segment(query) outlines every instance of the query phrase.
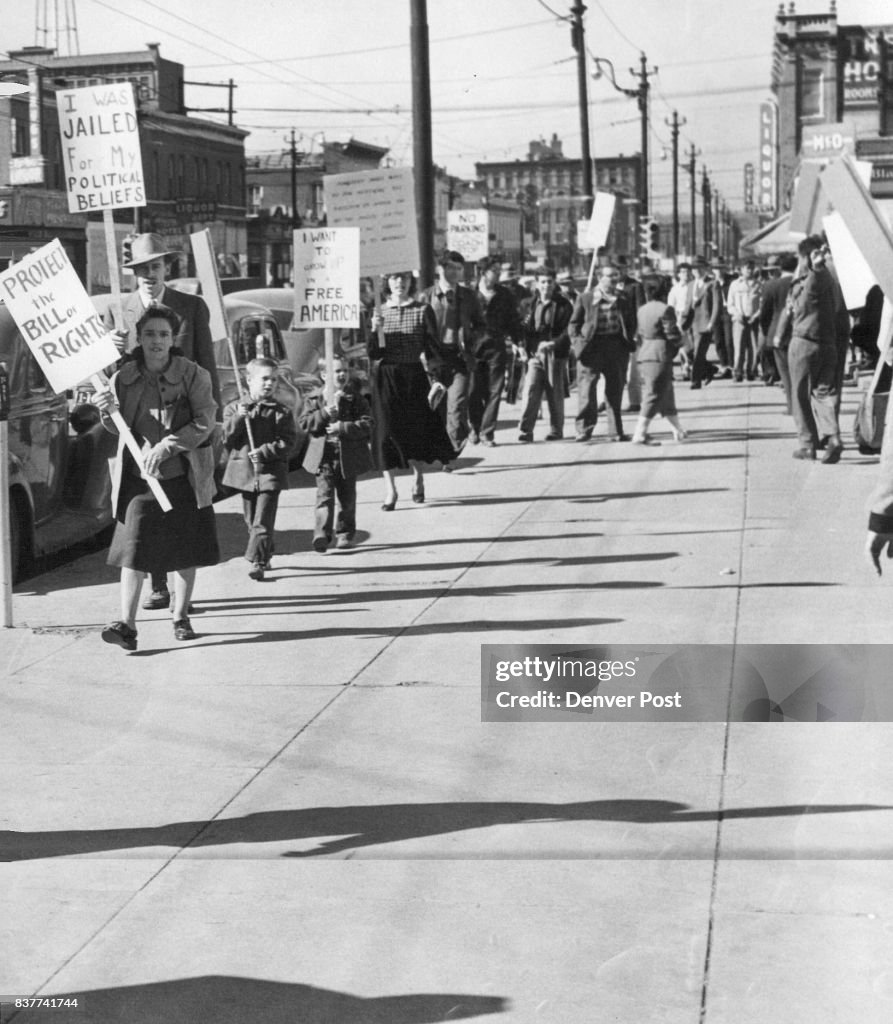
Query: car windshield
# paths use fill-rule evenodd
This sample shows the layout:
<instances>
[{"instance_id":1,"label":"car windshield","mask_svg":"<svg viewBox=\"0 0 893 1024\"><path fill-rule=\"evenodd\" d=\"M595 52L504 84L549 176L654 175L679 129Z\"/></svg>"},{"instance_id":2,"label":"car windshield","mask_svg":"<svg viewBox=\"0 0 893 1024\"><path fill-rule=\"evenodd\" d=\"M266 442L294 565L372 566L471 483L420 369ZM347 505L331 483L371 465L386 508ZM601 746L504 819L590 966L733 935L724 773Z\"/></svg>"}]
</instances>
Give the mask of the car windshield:
<instances>
[{"instance_id":1,"label":"car windshield","mask_svg":"<svg viewBox=\"0 0 893 1024\"><path fill-rule=\"evenodd\" d=\"M234 343L239 364L243 366L255 358L267 357L279 362L285 361L285 354L280 332L276 322L270 317L252 315L244 317L233 326ZM230 365L228 350L223 359L218 359L218 365Z\"/></svg>"}]
</instances>

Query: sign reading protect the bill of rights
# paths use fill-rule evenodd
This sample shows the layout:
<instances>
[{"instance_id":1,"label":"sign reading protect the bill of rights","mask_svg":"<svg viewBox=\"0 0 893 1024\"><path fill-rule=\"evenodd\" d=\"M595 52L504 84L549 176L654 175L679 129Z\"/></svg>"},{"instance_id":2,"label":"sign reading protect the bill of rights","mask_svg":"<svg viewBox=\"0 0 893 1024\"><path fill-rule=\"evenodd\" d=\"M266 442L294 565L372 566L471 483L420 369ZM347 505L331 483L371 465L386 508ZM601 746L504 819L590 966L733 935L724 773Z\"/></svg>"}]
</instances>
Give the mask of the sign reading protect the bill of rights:
<instances>
[{"instance_id":1,"label":"sign reading protect the bill of rights","mask_svg":"<svg viewBox=\"0 0 893 1024\"><path fill-rule=\"evenodd\" d=\"M417 269L420 264L414 190L413 168L388 168L376 170L324 176L324 184L328 225L332 227L360 227L360 266L362 275L384 274Z\"/></svg>"},{"instance_id":2,"label":"sign reading protect the bill of rights","mask_svg":"<svg viewBox=\"0 0 893 1024\"><path fill-rule=\"evenodd\" d=\"M360 229L356 227L300 229L294 231L294 276L295 284L294 327L299 329L308 328L354 328L359 326L360 310L359 280L360 276Z\"/></svg>"},{"instance_id":3,"label":"sign reading protect the bill of rights","mask_svg":"<svg viewBox=\"0 0 893 1024\"><path fill-rule=\"evenodd\" d=\"M0 274L0 295L54 391L60 393L77 385L117 361L119 354L113 341L85 290L60 241L56 239Z\"/></svg>"},{"instance_id":4,"label":"sign reading protect the bill of rights","mask_svg":"<svg viewBox=\"0 0 893 1024\"><path fill-rule=\"evenodd\" d=\"M147 205L137 119L131 82L105 84L56 92L69 211L81 213Z\"/></svg>"},{"instance_id":5,"label":"sign reading protect the bill of rights","mask_svg":"<svg viewBox=\"0 0 893 1024\"><path fill-rule=\"evenodd\" d=\"M460 253L468 261L476 261L489 255L489 218L486 210L449 210L447 216L447 248Z\"/></svg>"}]
</instances>

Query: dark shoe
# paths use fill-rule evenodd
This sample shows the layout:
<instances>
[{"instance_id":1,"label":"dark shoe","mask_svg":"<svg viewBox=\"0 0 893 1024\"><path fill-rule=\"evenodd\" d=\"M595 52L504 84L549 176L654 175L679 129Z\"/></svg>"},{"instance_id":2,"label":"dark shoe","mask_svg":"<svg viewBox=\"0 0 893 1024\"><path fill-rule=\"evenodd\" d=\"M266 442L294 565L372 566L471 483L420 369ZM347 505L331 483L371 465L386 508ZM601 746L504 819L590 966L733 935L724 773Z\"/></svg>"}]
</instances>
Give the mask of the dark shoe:
<instances>
[{"instance_id":1,"label":"dark shoe","mask_svg":"<svg viewBox=\"0 0 893 1024\"><path fill-rule=\"evenodd\" d=\"M146 610L155 610L166 609L170 607L171 599L170 591L166 590L154 590L142 601L142 608Z\"/></svg>"},{"instance_id":2,"label":"dark shoe","mask_svg":"<svg viewBox=\"0 0 893 1024\"><path fill-rule=\"evenodd\" d=\"M743 381L743 374L739 372L735 372L734 375L734 381L739 383Z\"/></svg>"},{"instance_id":3,"label":"dark shoe","mask_svg":"<svg viewBox=\"0 0 893 1024\"><path fill-rule=\"evenodd\" d=\"M188 641L196 639L197 635L192 628L189 619L185 618L173 621L173 628L175 639L179 641Z\"/></svg>"},{"instance_id":4,"label":"dark shoe","mask_svg":"<svg viewBox=\"0 0 893 1024\"><path fill-rule=\"evenodd\" d=\"M498 446L493 438L486 438L486 437L482 439L482 443L484 447L492 448Z\"/></svg>"},{"instance_id":5,"label":"dark shoe","mask_svg":"<svg viewBox=\"0 0 893 1024\"><path fill-rule=\"evenodd\" d=\"M519 443L531 443L533 440L533 434L525 433L521 432L518 438Z\"/></svg>"},{"instance_id":6,"label":"dark shoe","mask_svg":"<svg viewBox=\"0 0 893 1024\"><path fill-rule=\"evenodd\" d=\"M628 412L632 413L639 412L641 408L640 404L629 404L624 410L624 412Z\"/></svg>"},{"instance_id":7,"label":"dark shoe","mask_svg":"<svg viewBox=\"0 0 893 1024\"><path fill-rule=\"evenodd\" d=\"M347 549L353 546L353 534L342 534L337 536L336 543L336 548L341 549Z\"/></svg>"},{"instance_id":8,"label":"dark shoe","mask_svg":"<svg viewBox=\"0 0 893 1024\"><path fill-rule=\"evenodd\" d=\"M756 377L755 373L748 373L746 376L747 382L751 382L755 381Z\"/></svg>"},{"instance_id":9,"label":"dark shoe","mask_svg":"<svg viewBox=\"0 0 893 1024\"><path fill-rule=\"evenodd\" d=\"M119 646L128 651L137 651L137 631L122 621L116 621L104 627L101 633L102 640L107 643Z\"/></svg>"},{"instance_id":10,"label":"dark shoe","mask_svg":"<svg viewBox=\"0 0 893 1024\"><path fill-rule=\"evenodd\" d=\"M562 440L563 438L561 434L555 432L551 432L546 435L545 440L548 441L553 441Z\"/></svg>"},{"instance_id":11,"label":"dark shoe","mask_svg":"<svg viewBox=\"0 0 893 1024\"><path fill-rule=\"evenodd\" d=\"M609 440L613 442L625 442L630 441L630 435L624 434L619 434L615 435L611 435Z\"/></svg>"},{"instance_id":12,"label":"dark shoe","mask_svg":"<svg viewBox=\"0 0 893 1024\"><path fill-rule=\"evenodd\" d=\"M820 437L816 445L816 450L824 451L827 447L830 439L828 436Z\"/></svg>"},{"instance_id":13,"label":"dark shoe","mask_svg":"<svg viewBox=\"0 0 893 1024\"><path fill-rule=\"evenodd\" d=\"M727 380L732 379L733 375L731 368L726 367L719 370L717 377L718 379Z\"/></svg>"},{"instance_id":14,"label":"dark shoe","mask_svg":"<svg viewBox=\"0 0 893 1024\"><path fill-rule=\"evenodd\" d=\"M381 509L384 511L392 511L395 509L398 497L399 496L395 492L392 498L388 501L382 504ZM447 467L445 464L444 471L447 471Z\"/></svg>"},{"instance_id":15,"label":"dark shoe","mask_svg":"<svg viewBox=\"0 0 893 1024\"><path fill-rule=\"evenodd\" d=\"M799 448L792 453L792 457L799 460L804 460L811 461L815 460L816 456L815 450L812 448Z\"/></svg>"},{"instance_id":16,"label":"dark shoe","mask_svg":"<svg viewBox=\"0 0 893 1024\"><path fill-rule=\"evenodd\" d=\"M693 381L690 385L690 390L697 390L702 388L701 382L697 381Z\"/></svg>"},{"instance_id":17,"label":"dark shoe","mask_svg":"<svg viewBox=\"0 0 893 1024\"><path fill-rule=\"evenodd\" d=\"M265 570L262 564L259 563L254 565L248 574L250 579L257 581L263 581Z\"/></svg>"},{"instance_id":18,"label":"dark shoe","mask_svg":"<svg viewBox=\"0 0 893 1024\"><path fill-rule=\"evenodd\" d=\"M586 442L590 440L592 435L592 431L588 430L577 434L575 437L575 442L581 443Z\"/></svg>"},{"instance_id":19,"label":"dark shoe","mask_svg":"<svg viewBox=\"0 0 893 1024\"><path fill-rule=\"evenodd\" d=\"M443 463L442 467L442 471L446 473L451 473L455 470L451 463Z\"/></svg>"},{"instance_id":20,"label":"dark shoe","mask_svg":"<svg viewBox=\"0 0 893 1024\"><path fill-rule=\"evenodd\" d=\"M660 446L661 442L653 439L646 435L644 436L633 436L631 440L633 444L647 446Z\"/></svg>"},{"instance_id":21,"label":"dark shoe","mask_svg":"<svg viewBox=\"0 0 893 1024\"><path fill-rule=\"evenodd\" d=\"M417 504L421 504L425 502L425 492L424 483L420 483L412 488L412 501Z\"/></svg>"},{"instance_id":22,"label":"dark shoe","mask_svg":"<svg viewBox=\"0 0 893 1024\"><path fill-rule=\"evenodd\" d=\"M329 538L325 535L319 535L313 537L312 546L315 551L319 553L324 553L327 549L330 543Z\"/></svg>"},{"instance_id":23,"label":"dark shoe","mask_svg":"<svg viewBox=\"0 0 893 1024\"><path fill-rule=\"evenodd\" d=\"M826 449L821 459L822 464L836 464L840 459L845 446L837 439L829 439L829 441Z\"/></svg>"}]
</instances>

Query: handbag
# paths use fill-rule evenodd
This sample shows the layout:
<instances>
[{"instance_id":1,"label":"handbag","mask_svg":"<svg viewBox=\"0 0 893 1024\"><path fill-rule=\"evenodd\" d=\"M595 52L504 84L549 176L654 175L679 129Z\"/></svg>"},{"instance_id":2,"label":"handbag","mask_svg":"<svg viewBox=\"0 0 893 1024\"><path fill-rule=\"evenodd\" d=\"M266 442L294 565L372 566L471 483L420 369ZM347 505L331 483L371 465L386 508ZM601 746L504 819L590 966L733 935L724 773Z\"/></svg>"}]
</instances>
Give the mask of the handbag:
<instances>
[{"instance_id":1,"label":"handbag","mask_svg":"<svg viewBox=\"0 0 893 1024\"><path fill-rule=\"evenodd\" d=\"M863 396L855 416L853 427L854 440L861 454L875 454L881 452L885 421L888 406L889 392L866 392Z\"/></svg>"}]
</instances>

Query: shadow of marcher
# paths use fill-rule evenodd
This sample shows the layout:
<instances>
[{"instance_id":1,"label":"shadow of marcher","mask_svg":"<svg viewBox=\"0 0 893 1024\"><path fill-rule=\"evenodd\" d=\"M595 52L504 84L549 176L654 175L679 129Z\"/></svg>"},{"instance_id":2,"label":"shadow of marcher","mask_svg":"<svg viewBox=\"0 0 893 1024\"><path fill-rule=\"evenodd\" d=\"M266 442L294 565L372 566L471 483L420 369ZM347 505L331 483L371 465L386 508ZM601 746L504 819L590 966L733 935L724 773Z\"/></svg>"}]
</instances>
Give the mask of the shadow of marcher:
<instances>
[{"instance_id":1,"label":"shadow of marcher","mask_svg":"<svg viewBox=\"0 0 893 1024\"><path fill-rule=\"evenodd\" d=\"M319 807L259 812L229 819L177 822L159 826L44 832L0 831L0 861L15 861L149 847L202 848L236 844L298 841L333 836L311 849L286 854L293 857L313 857L410 840L505 825L591 821L616 821L647 824L697 822L890 809L872 804L784 805L694 811L679 802L644 799L618 799L556 803L467 801ZM598 856L598 846L593 842L593 856Z\"/></svg>"},{"instance_id":2,"label":"shadow of marcher","mask_svg":"<svg viewBox=\"0 0 893 1024\"><path fill-rule=\"evenodd\" d=\"M511 1005L502 997L448 993L421 993L365 998L313 986L233 976L206 975L145 984L59 994L66 999L78 999L78 1009L52 1010L52 1020L60 1024L192 1024L201 1020L218 1024L244 1024L247 1020L266 1024L410 1024L428 1024L448 1020L458 1020L507 1011ZM33 1011L7 1017L10 1008L4 1004L4 1020L20 1019L22 1024L33 1015Z\"/></svg>"}]
</instances>

